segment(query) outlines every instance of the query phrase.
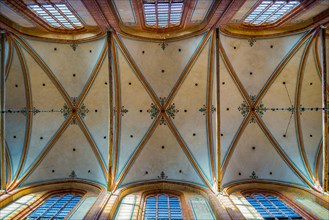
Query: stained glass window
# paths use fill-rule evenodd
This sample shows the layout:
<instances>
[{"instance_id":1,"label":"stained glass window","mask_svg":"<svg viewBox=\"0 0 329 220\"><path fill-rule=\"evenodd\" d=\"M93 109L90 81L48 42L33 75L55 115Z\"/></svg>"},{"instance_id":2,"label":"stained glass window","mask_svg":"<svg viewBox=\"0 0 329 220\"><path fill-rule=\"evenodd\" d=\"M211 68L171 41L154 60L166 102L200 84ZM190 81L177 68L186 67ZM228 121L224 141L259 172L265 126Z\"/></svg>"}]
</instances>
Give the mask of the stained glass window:
<instances>
[{"instance_id":1,"label":"stained glass window","mask_svg":"<svg viewBox=\"0 0 329 220\"><path fill-rule=\"evenodd\" d=\"M62 195L55 195L48 199L40 206L27 217L27 219L64 219L76 205L80 200L82 196L78 196L71 194L66 194Z\"/></svg>"},{"instance_id":2,"label":"stained glass window","mask_svg":"<svg viewBox=\"0 0 329 220\"><path fill-rule=\"evenodd\" d=\"M34 13L40 17L51 26L56 28L73 29L81 28L83 26L82 23L77 17L68 7L66 4L31 4L27 6L34 12Z\"/></svg>"},{"instance_id":3,"label":"stained glass window","mask_svg":"<svg viewBox=\"0 0 329 220\"><path fill-rule=\"evenodd\" d=\"M300 2L298 1L271 1L265 0L254 10L245 18L244 22L256 25L258 25L276 22L277 21L285 15L289 13L289 12L300 4Z\"/></svg>"},{"instance_id":4,"label":"stained glass window","mask_svg":"<svg viewBox=\"0 0 329 220\"><path fill-rule=\"evenodd\" d=\"M145 18L146 26L150 27L159 28L165 28L178 25L182 22L181 21L183 6L183 0L144 0L143 3L144 14Z\"/></svg>"},{"instance_id":5,"label":"stained glass window","mask_svg":"<svg viewBox=\"0 0 329 220\"><path fill-rule=\"evenodd\" d=\"M181 206L179 198L178 198L174 196L162 195L158 195L156 196L151 196L146 199L144 219L149 220L158 220L162 219L175 220L183 220Z\"/></svg>"},{"instance_id":6,"label":"stained glass window","mask_svg":"<svg viewBox=\"0 0 329 220\"><path fill-rule=\"evenodd\" d=\"M282 201L276 197L271 195L265 196L261 194L253 194L255 195L246 196L247 201L251 204L264 219L302 219L302 217L295 212L287 205Z\"/></svg>"}]
</instances>

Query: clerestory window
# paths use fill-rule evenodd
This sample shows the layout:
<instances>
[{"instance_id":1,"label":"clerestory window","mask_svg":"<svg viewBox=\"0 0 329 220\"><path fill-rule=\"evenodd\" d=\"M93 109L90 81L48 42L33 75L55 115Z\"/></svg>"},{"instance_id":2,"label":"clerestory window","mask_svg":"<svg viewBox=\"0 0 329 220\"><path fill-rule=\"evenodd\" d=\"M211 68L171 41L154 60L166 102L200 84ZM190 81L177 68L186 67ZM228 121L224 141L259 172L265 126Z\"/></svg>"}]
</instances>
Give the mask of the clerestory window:
<instances>
[{"instance_id":1,"label":"clerestory window","mask_svg":"<svg viewBox=\"0 0 329 220\"><path fill-rule=\"evenodd\" d=\"M286 15L300 4L300 1L271 1L265 0L263 1L262 1L260 5L259 5L245 18L244 22L249 24L256 25L263 25L273 23L277 21Z\"/></svg>"},{"instance_id":2,"label":"clerestory window","mask_svg":"<svg viewBox=\"0 0 329 220\"><path fill-rule=\"evenodd\" d=\"M282 219L301 219L303 218L299 215L281 200L274 196L270 195L257 194L253 194L253 195L246 196L247 201L252 205L261 216L265 219L271 219L275 220Z\"/></svg>"},{"instance_id":3,"label":"clerestory window","mask_svg":"<svg viewBox=\"0 0 329 220\"><path fill-rule=\"evenodd\" d=\"M182 0L144 0L143 2L143 6L145 22L147 27L158 28L166 28L180 25L181 21L184 1Z\"/></svg>"},{"instance_id":4,"label":"clerestory window","mask_svg":"<svg viewBox=\"0 0 329 220\"><path fill-rule=\"evenodd\" d=\"M153 195L146 198L144 214L144 219L147 220L158 220L162 219L173 220L181 220L183 219L181 206L180 200L178 197L169 195L162 194L160 195Z\"/></svg>"},{"instance_id":5,"label":"clerestory window","mask_svg":"<svg viewBox=\"0 0 329 220\"><path fill-rule=\"evenodd\" d=\"M48 199L40 206L27 217L28 220L37 219L64 219L71 211L77 204L80 200L82 196L71 194L66 194L62 195L57 195L53 196Z\"/></svg>"},{"instance_id":6,"label":"clerestory window","mask_svg":"<svg viewBox=\"0 0 329 220\"><path fill-rule=\"evenodd\" d=\"M31 10L38 16L41 18L48 24L52 27L56 28L69 29L79 29L83 27L82 23L79 19L67 5L62 3L60 4L29 4L28 7Z\"/></svg>"}]
</instances>

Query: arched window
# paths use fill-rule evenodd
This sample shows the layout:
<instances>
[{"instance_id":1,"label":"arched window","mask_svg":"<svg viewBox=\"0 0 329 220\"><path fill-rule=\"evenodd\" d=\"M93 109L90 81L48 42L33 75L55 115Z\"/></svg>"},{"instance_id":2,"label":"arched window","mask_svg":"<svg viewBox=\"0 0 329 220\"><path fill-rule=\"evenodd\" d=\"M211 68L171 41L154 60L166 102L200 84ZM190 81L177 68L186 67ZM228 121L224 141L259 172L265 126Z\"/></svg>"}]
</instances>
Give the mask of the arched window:
<instances>
[{"instance_id":1,"label":"arched window","mask_svg":"<svg viewBox=\"0 0 329 220\"><path fill-rule=\"evenodd\" d=\"M54 4L48 3L44 3L46 4L29 4L28 7L31 11L33 11L36 15L40 17L48 24L52 27L56 28L69 29L80 29L83 27L82 23L69 6L64 3L58 3Z\"/></svg>"},{"instance_id":2,"label":"arched window","mask_svg":"<svg viewBox=\"0 0 329 220\"><path fill-rule=\"evenodd\" d=\"M256 8L245 18L244 22L247 23L254 25L261 25L266 24L273 23L277 21L287 14L296 7L300 4L300 1L295 0L291 1L288 0L282 1L265 0Z\"/></svg>"},{"instance_id":3,"label":"arched window","mask_svg":"<svg viewBox=\"0 0 329 220\"><path fill-rule=\"evenodd\" d=\"M270 195L257 194L247 195L246 198L248 201L257 211L264 219L302 219L302 217L294 211L280 199L274 196Z\"/></svg>"},{"instance_id":4,"label":"arched window","mask_svg":"<svg viewBox=\"0 0 329 220\"><path fill-rule=\"evenodd\" d=\"M80 201L81 197L80 195L70 194L64 194L60 195L57 195L53 196L48 199L40 206L27 217L27 219L52 219L50 218L59 219L64 219L77 204Z\"/></svg>"},{"instance_id":5,"label":"arched window","mask_svg":"<svg viewBox=\"0 0 329 220\"><path fill-rule=\"evenodd\" d=\"M183 219L182 214L182 212L180 200L178 197L169 195L159 194L161 195L153 195L146 198L144 219L148 220L153 219L151 220L160 219L173 219L178 220Z\"/></svg>"},{"instance_id":6,"label":"arched window","mask_svg":"<svg viewBox=\"0 0 329 220\"><path fill-rule=\"evenodd\" d=\"M180 25L181 21L184 1L182 0L143 0L143 7L145 19L146 26L148 27L157 28L164 28L176 26Z\"/></svg>"}]
</instances>

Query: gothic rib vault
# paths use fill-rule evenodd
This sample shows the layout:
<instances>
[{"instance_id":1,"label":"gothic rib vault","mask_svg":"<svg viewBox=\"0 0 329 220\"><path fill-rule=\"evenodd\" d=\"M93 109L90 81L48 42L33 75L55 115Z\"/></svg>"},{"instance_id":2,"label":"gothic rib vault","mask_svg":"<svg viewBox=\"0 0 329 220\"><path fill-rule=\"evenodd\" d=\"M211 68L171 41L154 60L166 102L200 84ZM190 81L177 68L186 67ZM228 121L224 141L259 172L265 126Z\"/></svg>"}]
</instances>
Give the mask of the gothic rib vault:
<instances>
[{"instance_id":1,"label":"gothic rib vault","mask_svg":"<svg viewBox=\"0 0 329 220\"><path fill-rule=\"evenodd\" d=\"M216 112L220 110L221 169L224 187L240 182L258 181L283 183L318 190L321 173L320 158L321 134L321 111L290 112L286 111L251 111L261 104L267 108L288 108L297 104L306 107L319 106L321 102L320 60L318 54L318 29L310 31L278 37L260 38L251 46L247 38L239 38L220 33L220 80L220 107L216 106L215 33L211 31L180 40L168 41L166 47L162 48L160 43L134 39L123 35L115 35L112 47L114 80L113 113L109 109L108 50L106 38L80 43L74 51L70 44L12 35L8 38L7 57L7 105L9 109L34 109L42 111L23 114L6 114L6 140L10 164L8 189L46 182L53 182L74 179L91 182L107 188L110 116L114 119L113 162L115 189L139 183L157 181L173 181L193 184L214 190L217 178L217 149ZM71 109L65 116L64 105ZM245 112L238 108L245 102Z\"/></svg>"}]
</instances>

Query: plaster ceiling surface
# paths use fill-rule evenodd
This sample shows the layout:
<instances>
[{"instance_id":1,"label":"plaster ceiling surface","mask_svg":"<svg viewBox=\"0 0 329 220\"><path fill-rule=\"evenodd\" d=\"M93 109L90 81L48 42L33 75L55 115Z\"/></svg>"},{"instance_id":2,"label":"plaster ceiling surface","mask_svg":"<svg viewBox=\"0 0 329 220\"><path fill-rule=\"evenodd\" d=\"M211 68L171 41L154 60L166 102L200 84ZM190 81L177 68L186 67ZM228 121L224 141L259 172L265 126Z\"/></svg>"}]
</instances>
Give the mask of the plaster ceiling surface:
<instances>
[{"instance_id":1,"label":"plaster ceiling surface","mask_svg":"<svg viewBox=\"0 0 329 220\"><path fill-rule=\"evenodd\" d=\"M252 46L246 37L239 39L229 36L221 37L222 48L220 47L225 65L221 67L221 103L226 106L221 106L221 137L223 180L224 186L238 182L246 178L252 178L252 172L256 173L257 179L265 180L274 178L276 172L280 172L275 181L306 186L312 186L317 175L315 167L319 159L317 155L319 150L319 144L322 139L321 118L321 111L315 111L315 107L321 107L321 83L317 67L319 60L317 60L318 51L314 50L316 41L309 32L276 38L257 39ZM272 112L271 108L287 108L296 106L303 107L314 107L314 111L283 111L277 110ZM258 150L262 151L265 146L267 148L266 152L272 152L266 160L263 165L257 164L266 157L267 153L263 152L261 157L252 159ZM233 87L239 88L240 94L233 91L229 98L224 95L228 86L231 92ZM256 114L248 115L250 109L244 112L246 105L254 106ZM290 176L283 176L284 172L288 173L287 168L294 173L294 179ZM245 101L232 108L231 103L241 102L241 93ZM237 117L240 112L245 118L241 125L241 116ZM235 111L236 117L232 114L228 111ZM258 175L256 170L263 167L258 173L263 173ZM232 79L231 80L226 76L228 72ZM285 165L278 161L279 159L284 161ZM274 51L270 53L264 52L270 50ZM228 114L233 115L228 120ZM248 46L241 47L243 43Z\"/></svg>"},{"instance_id":2,"label":"plaster ceiling surface","mask_svg":"<svg viewBox=\"0 0 329 220\"><path fill-rule=\"evenodd\" d=\"M6 135L8 151L12 166L10 171L13 182L13 187L19 184L27 185L50 181L77 178L97 183L104 186L106 185L108 157L109 119L108 99L109 95L107 49L106 42L103 38L89 42L79 44L75 50L69 44L43 41L16 36L11 36L9 42L11 46L11 56L6 84L8 84L7 91L8 108L12 110L31 110L28 112L7 114Z\"/></svg>"},{"instance_id":3,"label":"plaster ceiling surface","mask_svg":"<svg viewBox=\"0 0 329 220\"><path fill-rule=\"evenodd\" d=\"M12 9L5 4L1 2L0 3L0 14L1 14L7 17L7 18L12 20L16 23L24 27L34 27L33 23L32 23L28 20Z\"/></svg>"},{"instance_id":4,"label":"plaster ceiling surface","mask_svg":"<svg viewBox=\"0 0 329 220\"><path fill-rule=\"evenodd\" d=\"M214 65L210 58L212 37L208 34L203 34L199 36L176 41L168 41L166 45L156 42L139 41L135 39L117 38L116 43L118 78L116 91L120 97L120 105L127 109L126 113L120 114L120 132L117 136L118 140L118 168L116 177L119 183L123 181L120 187L143 181L155 181L161 178L162 171L168 180L182 182L193 183L204 186L212 182L214 152L210 153L214 149L212 137L209 141L208 133L212 133L212 127L209 123L210 132L207 132L207 114L199 110L204 106L211 105L211 97L208 103L207 93L212 94L212 90L208 91L208 83L213 83L209 75L213 75L213 70L210 72L210 65ZM146 158L153 158L147 162ZM208 119L211 123L212 118Z\"/></svg>"},{"instance_id":5,"label":"plaster ceiling surface","mask_svg":"<svg viewBox=\"0 0 329 220\"><path fill-rule=\"evenodd\" d=\"M310 19L314 18L313 17L326 10L329 8L329 1L327 0L322 0L324 1L319 1L315 4L308 10L304 13L296 17L293 21L298 22L304 21Z\"/></svg>"},{"instance_id":6,"label":"plaster ceiling surface","mask_svg":"<svg viewBox=\"0 0 329 220\"><path fill-rule=\"evenodd\" d=\"M131 0L112 0L112 2L116 11L116 12L120 19L122 23L123 23L126 25L132 25L136 24L136 20L134 11Z\"/></svg>"}]
</instances>

